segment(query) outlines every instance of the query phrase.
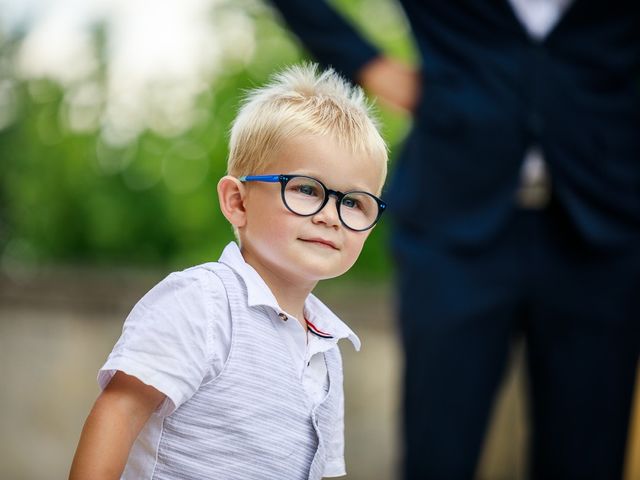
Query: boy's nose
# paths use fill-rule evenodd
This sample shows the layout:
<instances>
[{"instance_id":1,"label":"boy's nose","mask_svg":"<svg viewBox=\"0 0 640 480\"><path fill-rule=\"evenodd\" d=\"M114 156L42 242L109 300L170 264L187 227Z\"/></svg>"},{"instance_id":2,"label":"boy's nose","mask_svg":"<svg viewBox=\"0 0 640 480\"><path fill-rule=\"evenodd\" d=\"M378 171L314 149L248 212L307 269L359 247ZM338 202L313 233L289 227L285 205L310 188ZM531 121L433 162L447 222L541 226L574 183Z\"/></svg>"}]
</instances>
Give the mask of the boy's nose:
<instances>
[{"instance_id":1,"label":"boy's nose","mask_svg":"<svg viewBox=\"0 0 640 480\"><path fill-rule=\"evenodd\" d=\"M338 212L338 208L337 199L330 198L321 210L312 216L312 221L315 223L323 223L329 226L340 226L340 220Z\"/></svg>"}]
</instances>

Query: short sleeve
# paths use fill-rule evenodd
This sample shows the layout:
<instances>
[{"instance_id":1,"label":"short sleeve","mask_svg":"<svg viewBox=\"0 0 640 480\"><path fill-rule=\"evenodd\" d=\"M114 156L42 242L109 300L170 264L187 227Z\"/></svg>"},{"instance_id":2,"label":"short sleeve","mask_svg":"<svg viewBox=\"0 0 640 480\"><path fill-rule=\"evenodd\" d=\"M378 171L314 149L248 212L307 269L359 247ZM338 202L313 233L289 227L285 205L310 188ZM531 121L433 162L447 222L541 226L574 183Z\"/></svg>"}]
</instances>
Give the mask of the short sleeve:
<instances>
[{"instance_id":1,"label":"short sleeve","mask_svg":"<svg viewBox=\"0 0 640 480\"><path fill-rule=\"evenodd\" d=\"M103 390L117 370L135 377L166 395L167 399L158 410L161 415L169 415L193 395L199 387L207 373L212 353L212 314L210 286L203 287L203 275L215 276L203 269L192 269L181 272L172 273L153 288L137 303L125 321L122 334L98 375L98 383Z\"/></svg>"}]
</instances>

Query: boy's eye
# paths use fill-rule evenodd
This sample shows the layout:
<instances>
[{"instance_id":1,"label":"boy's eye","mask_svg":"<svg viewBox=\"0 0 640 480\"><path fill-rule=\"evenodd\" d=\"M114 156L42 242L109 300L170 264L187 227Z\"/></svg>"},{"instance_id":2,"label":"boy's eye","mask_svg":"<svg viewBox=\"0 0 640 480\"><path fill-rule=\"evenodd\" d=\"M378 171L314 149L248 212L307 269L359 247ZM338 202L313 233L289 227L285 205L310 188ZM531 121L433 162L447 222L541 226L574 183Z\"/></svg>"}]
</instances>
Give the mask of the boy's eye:
<instances>
[{"instance_id":1,"label":"boy's eye","mask_svg":"<svg viewBox=\"0 0 640 480\"><path fill-rule=\"evenodd\" d=\"M345 197L342 202L342 206L349 208L359 208L360 206L360 202L353 198L347 197Z\"/></svg>"},{"instance_id":2,"label":"boy's eye","mask_svg":"<svg viewBox=\"0 0 640 480\"><path fill-rule=\"evenodd\" d=\"M298 191L303 194L308 195L316 195L318 190L311 185L301 185L299 186L298 187Z\"/></svg>"},{"instance_id":3,"label":"boy's eye","mask_svg":"<svg viewBox=\"0 0 640 480\"><path fill-rule=\"evenodd\" d=\"M309 182L292 182L288 185L290 192L304 196L314 196L312 197L322 196L321 187L317 184Z\"/></svg>"}]
</instances>

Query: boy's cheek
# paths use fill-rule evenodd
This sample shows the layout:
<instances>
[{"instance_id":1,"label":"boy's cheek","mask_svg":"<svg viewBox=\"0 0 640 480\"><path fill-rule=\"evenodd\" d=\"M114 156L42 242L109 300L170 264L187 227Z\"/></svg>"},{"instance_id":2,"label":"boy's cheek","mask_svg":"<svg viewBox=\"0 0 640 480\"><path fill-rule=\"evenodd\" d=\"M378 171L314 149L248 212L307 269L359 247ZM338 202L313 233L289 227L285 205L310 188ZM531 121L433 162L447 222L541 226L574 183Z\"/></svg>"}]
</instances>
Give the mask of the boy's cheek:
<instances>
[{"instance_id":1,"label":"boy's cheek","mask_svg":"<svg viewBox=\"0 0 640 480\"><path fill-rule=\"evenodd\" d=\"M370 233L370 229L369 231L359 233L360 238L357 239L354 243L353 249L354 253L354 257L353 262L355 262L360 255L364 246L365 242L368 237Z\"/></svg>"},{"instance_id":2,"label":"boy's cheek","mask_svg":"<svg viewBox=\"0 0 640 480\"><path fill-rule=\"evenodd\" d=\"M353 232L355 233L359 236L360 250L362 249L366 241L373 230L373 228L370 229L363 232Z\"/></svg>"}]
</instances>

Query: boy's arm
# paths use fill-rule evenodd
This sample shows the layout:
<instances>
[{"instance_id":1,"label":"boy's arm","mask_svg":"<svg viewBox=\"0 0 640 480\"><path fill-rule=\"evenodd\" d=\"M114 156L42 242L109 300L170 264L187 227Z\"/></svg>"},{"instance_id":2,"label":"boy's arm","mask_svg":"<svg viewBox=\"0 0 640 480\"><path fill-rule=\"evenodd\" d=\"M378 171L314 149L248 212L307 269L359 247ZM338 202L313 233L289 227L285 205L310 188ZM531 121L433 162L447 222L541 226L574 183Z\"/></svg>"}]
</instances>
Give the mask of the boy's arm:
<instances>
[{"instance_id":1,"label":"boy's arm","mask_svg":"<svg viewBox=\"0 0 640 480\"><path fill-rule=\"evenodd\" d=\"M133 377L118 371L96 401L85 423L71 468L69 480L96 480L119 479L123 471L133 443L150 416L165 398L165 394Z\"/></svg>"}]
</instances>

